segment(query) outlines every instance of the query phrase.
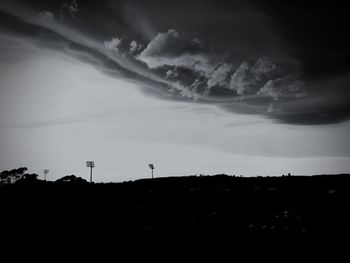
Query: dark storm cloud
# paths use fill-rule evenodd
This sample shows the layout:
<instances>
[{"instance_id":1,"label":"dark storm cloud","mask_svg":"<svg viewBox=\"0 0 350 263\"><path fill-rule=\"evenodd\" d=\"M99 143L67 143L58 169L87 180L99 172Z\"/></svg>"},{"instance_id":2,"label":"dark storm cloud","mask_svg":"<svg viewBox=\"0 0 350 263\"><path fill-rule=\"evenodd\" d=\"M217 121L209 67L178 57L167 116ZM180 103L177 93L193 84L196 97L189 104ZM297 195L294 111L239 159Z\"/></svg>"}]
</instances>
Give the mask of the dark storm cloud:
<instances>
[{"instance_id":1,"label":"dark storm cloud","mask_svg":"<svg viewBox=\"0 0 350 263\"><path fill-rule=\"evenodd\" d=\"M350 96L348 86L350 82L349 40L344 34L346 27L345 12L342 6L321 2L316 4L308 1L233 1L136 1L60 1L3 1L0 6L2 21L6 21L1 27L4 32L30 36L42 45L55 49L60 49L59 43L67 43L76 57L90 63L97 64L101 69L110 74L117 74L157 88L167 97L207 103L214 103L231 111L250 114L260 114L281 122L301 124L324 124L346 120L350 115Z\"/></svg>"}]
</instances>

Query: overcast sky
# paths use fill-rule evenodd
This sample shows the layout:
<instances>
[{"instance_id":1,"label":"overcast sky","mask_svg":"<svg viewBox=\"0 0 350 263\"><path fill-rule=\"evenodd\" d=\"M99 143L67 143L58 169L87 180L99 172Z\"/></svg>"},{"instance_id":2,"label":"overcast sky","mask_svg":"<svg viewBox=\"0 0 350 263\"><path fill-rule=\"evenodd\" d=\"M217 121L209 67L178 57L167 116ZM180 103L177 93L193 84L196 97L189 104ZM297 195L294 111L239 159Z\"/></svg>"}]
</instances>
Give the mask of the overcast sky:
<instances>
[{"instance_id":1,"label":"overcast sky","mask_svg":"<svg viewBox=\"0 0 350 263\"><path fill-rule=\"evenodd\" d=\"M147 163L155 163L155 176L224 173L249 176L262 175L337 173L350 172L350 95L348 86L350 82L349 39L346 35L347 29L346 10L340 3L303 1L221 1L161 1L113 0L95 1L11 1L1 0L0 8L0 171L25 166L42 177L42 170L48 168L52 180L71 173L88 179L90 171L85 166L86 159L96 161L95 181L121 181L151 176Z\"/></svg>"}]
</instances>

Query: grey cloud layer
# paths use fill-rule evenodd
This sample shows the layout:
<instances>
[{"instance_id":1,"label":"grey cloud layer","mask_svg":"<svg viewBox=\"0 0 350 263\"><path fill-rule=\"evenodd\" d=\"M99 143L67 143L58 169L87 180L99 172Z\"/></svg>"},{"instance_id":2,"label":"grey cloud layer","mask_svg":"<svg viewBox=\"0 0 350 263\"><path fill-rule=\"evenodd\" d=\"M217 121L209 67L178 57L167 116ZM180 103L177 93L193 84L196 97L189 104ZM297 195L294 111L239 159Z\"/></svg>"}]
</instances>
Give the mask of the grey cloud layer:
<instances>
[{"instance_id":1,"label":"grey cloud layer","mask_svg":"<svg viewBox=\"0 0 350 263\"><path fill-rule=\"evenodd\" d=\"M152 37L152 32L156 32L155 28L149 28L152 23L148 23L147 38L136 38L137 34L126 35L116 30L106 38L92 37L92 32L87 33L81 30L81 25L84 21L81 16L84 9L80 8L79 1L62 3L60 10L55 12L43 9L39 12L35 12L30 8L6 2L0 3L0 8L3 12L17 17L23 21L58 34L66 41L77 44L83 48L83 52L87 52L101 61L107 72L113 74L113 69L122 70L129 78L152 85L160 90L169 98L207 103L213 103L235 112L260 114L283 122L304 124L329 123L346 119L349 114L349 102L339 92L347 83L347 78L332 80L327 80L332 90L316 81L307 77L303 72L302 61L286 55L282 56L272 50L264 52L265 48L255 48L253 42L249 42L249 26L234 21L232 27L237 33L237 45L229 38L218 36L215 43L213 33L207 37L201 32L200 36L174 28L159 32ZM257 31L262 32L263 38L274 35L261 25ZM130 31L134 30L137 19L131 24L130 17L125 20L127 25L131 25ZM141 11L127 6L128 13ZM34 36L45 42L45 35ZM334 96L331 104L328 100L330 93ZM146 16L140 15L138 19L147 20ZM61 16L74 20L69 21ZM262 43L266 40L257 40ZM247 46L243 47L246 40Z\"/></svg>"},{"instance_id":2,"label":"grey cloud layer","mask_svg":"<svg viewBox=\"0 0 350 263\"><path fill-rule=\"evenodd\" d=\"M273 62L271 58L266 57L262 57L256 60L245 60L236 66L228 59L224 57L213 56L208 48L205 47L199 39L184 39L176 30L172 29L164 33L159 33L136 58L146 64L150 70L158 69L165 70L165 77L170 78L173 72L177 72L175 79L181 82L181 76L178 72L182 69L192 72L192 83L187 86L192 95L195 100L199 98L204 99L214 97L224 97L223 101L230 97L243 101L246 97L259 99L264 98L270 98L274 100L280 100L286 98L297 99L308 95L305 86L305 82L299 78L299 73L289 72L285 66ZM272 102L265 101L269 106L266 111L270 114L273 114Z\"/></svg>"}]
</instances>

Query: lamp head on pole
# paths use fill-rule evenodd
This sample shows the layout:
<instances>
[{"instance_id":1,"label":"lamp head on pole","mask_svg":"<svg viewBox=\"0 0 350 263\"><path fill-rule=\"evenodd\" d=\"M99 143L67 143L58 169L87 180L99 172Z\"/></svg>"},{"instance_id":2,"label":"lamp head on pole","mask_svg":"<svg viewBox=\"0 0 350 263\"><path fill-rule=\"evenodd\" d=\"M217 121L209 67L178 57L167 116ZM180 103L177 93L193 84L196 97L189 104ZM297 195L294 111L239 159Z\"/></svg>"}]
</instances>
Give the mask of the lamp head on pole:
<instances>
[{"instance_id":1,"label":"lamp head on pole","mask_svg":"<svg viewBox=\"0 0 350 263\"><path fill-rule=\"evenodd\" d=\"M155 164L149 164L149 168L153 170L155 168L154 165Z\"/></svg>"},{"instance_id":2,"label":"lamp head on pole","mask_svg":"<svg viewBox=\"0 0 350 263\"><path fill-rule=\"evenodd\" d=\"M95 165L94 161L86 161L86 165L87 167L91 167L91 168L95 167Z\"/></svg>"}]
</instances>

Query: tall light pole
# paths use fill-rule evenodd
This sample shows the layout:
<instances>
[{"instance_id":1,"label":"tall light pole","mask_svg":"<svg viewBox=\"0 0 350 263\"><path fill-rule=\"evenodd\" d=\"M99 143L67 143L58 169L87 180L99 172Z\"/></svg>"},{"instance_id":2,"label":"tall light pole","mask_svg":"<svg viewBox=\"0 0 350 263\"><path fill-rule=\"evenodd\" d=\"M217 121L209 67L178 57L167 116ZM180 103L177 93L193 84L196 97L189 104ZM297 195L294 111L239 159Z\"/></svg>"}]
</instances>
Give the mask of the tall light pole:
<instances>
[{"instance_id":1,"label":"tall light pole","mask_svg":"<svg viewBox=\"0 0 350 263\"><path fill-rule=\"evenodd\" d=\"M96 166L95 165L94 161L86 161L86 166L89 167L90 167L90 183L92 183L92 168Z\"/></svg>"},{"instance_id":2,"label":"tall light pole","mask_svg":"<svg viewBox=\"0 0 350 263\"><path fill-rule=\"evenodd\" d=\"M152 180L153 178L153 174L154 168L155 170L154 164L149 164L149 167L152 171Z\"/></svg>"},{"instance_id":3,"label":"tall light pole","mask_svg":"<svg viewBox=\"0 0 350 263\"><path fill-rule=\"evenodd\" d=\"M49 169L45 169L43 170L44 176L44 181L46 181L47 177L48 172L49 174Z\"/></svg>"}]
</instances>

